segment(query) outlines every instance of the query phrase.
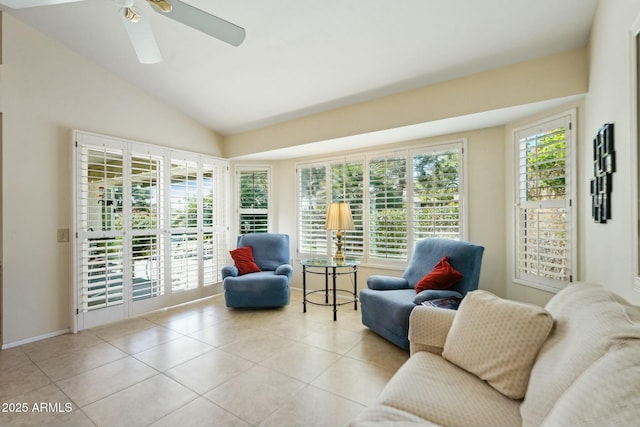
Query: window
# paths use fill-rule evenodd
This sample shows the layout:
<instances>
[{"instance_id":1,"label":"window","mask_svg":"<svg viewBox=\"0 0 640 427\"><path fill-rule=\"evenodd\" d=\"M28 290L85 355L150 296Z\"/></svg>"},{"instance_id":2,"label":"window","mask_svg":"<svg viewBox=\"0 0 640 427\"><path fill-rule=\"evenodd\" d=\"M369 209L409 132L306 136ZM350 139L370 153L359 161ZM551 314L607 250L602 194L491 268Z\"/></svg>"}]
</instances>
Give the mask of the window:
<instances>
[{"instance_id":1,"label":"window","mask_svg":"<svg viewBox=\"0 0 640 427\"><path fill-rule=\"evenodd\" d=\"M346 256L362 258L364 248L363 244L364 198L364 172L362 160L351 160L338 163L334 163L330 165L331 173L331 202L348 202L352 213L355 230L350 230L344 234L344 251Z\"/></svg>"},{"instance_id":2,"label":"window","mask_svg":"<svg viewBox=\"0 0 640 427\"><path fill-rule=\"evenodd\" d=\"M461 147L454 147L448 150L438 147L429 151L421 151L413 154L413 228L415 240L431 237L459 239L462 234L462 204L463 200L461 180L462 176Z\"/></svg>"},{"instance_id":3,"label":"window","mask_svg":"<svg viewBox=\"0 0 640 427\"><path fill-rule=\"evenodd\" d=\"M324 228L327 204L331 202L347 201L351 207L355 228L346 232L344 250L348 256L363 258L365 262L400 265L410 257L410 252L416 240L428 237L439 237L457 239L463 238L463 201L462 184L463 142L373 154L364 156L298 165L298 252L302 255L328 255L332 252L331 236Z\"/></svg>"},{"instance_id":4,"label":"window","mask_svg":"<svg viewBox=\"0 0 640 427\"><path fill-rule=\"evenodd\" d=\"M327 195L327 182L326 165L312 165L298 168L298 232L299 252L306 254L327 255L327 251L329 247L327 244L327 232L324 227L326 212L328 204Z\"/></svg>"},{"instance_id":5,"label":"window","mask_svg":"<svg viewBox=\"0 0 640 427\"><path fill-rule=\"evenodd\" d=\"M226 217L223 196L227 169L225 160L79 132L75 132L76 142L75 161L75 224L77 239L74 248L75 278L80 329L128 317L149 310L204 296L203 290L220 281L220 270L226 259Z\"/></svg>"},{"instance_id":6,"label":"window","mask_svg":"<svg viewBox=\"0 0 640 427\"><path fill-rule=\"evenodd\" d=\"M372 159L369 164L369 255L373 258L399 260L407 259L408 232L407 221L408 214L406 201L407 193L406 189L407 175L407 160L405 156L394 155L392 156Z\"/></svg>"},{"instance_id":7,"label":"window","mask_svg":"<svg viewBox=\"0 0 640 427\"><path fill-rule=\"evenodd\" d=\"M269 232L270 183L270 170L266 168L249 168L239 167L236 171L238 186L238 229L240 234L263 232Z\"/></svg>"},{"instance_id":8,"label":"window","mask_svg":"<svg viewBox=\"0 0 640 427\"><path fill-rule=\"evenodd\" d=\"M543 122L534 126L516 130L515 138L517 158L516 201L515 221L516 227L515 258L515 279L521 283L555 289L560 289L572 280L572 271L574 267L574 213L572 207L573 190L572 185L575 180L572 173L574 147L572 125L573 113Z\"/></svg>"}]
</instances>

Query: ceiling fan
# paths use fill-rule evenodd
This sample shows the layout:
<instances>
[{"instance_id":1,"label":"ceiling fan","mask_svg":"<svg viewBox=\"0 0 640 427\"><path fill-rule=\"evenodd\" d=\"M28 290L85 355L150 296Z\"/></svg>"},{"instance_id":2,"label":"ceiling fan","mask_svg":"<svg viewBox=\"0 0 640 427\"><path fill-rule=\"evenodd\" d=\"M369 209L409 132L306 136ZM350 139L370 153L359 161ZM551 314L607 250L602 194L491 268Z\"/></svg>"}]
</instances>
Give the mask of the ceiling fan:
<instances>
[{"instance_id":1,"label":"ceiling fan","mask_svg":"<svg viewBox=\"0 0 640 427\"><path fill-rule=\"evenodd\" d=\"M146 0L154 11L174 20L234 46L238 46L245 40L245 30L241 27L189 5L179 0ZM134 0L112 0L119 8L121 18L140 63L147 64L162 62L162 57L149 22L134 7ZM0 0L0 4L15 9L59 4L82 1L84 0Z\"/></svg>"}]
</instances>

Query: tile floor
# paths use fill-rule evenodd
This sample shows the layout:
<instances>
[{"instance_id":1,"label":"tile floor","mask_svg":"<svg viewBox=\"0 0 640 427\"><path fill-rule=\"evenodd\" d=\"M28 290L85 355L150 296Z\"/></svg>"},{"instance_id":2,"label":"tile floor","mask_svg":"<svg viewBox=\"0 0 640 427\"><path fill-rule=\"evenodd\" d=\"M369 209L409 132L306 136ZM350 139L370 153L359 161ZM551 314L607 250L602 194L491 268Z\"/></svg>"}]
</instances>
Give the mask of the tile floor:
<instances>
[{"instance_id":1,"label":"tile floor","mask_svg":"<svg viewBox=\"0 0 640 427\"><path fill-rule=\"evenodd\" d=\"M308 306L307 314L302 313L301 292L292 289L291 304L285 308L265 310L229 310L220 296L73 334L64 335L6 350L0 351L0 426L181 426L342 426L355 417L372 402L386 382L408 357L408 353L390 344L361 325L359 312L350 305L340 306L337 322L333 322L331 307Z\"/></svg>"}]
</instances>

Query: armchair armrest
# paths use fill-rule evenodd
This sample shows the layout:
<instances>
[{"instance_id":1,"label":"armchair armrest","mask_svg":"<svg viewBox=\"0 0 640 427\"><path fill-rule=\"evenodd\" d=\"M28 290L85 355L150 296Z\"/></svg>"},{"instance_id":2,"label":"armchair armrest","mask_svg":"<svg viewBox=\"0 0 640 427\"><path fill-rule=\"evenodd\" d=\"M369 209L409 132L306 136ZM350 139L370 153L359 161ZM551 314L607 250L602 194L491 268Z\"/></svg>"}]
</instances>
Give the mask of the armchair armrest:
<instances>
[{"instance_id":1,"label":"armchair armrest","mask_svg":"<svg viewBox=\"0 0 640 427\"><path fill-rule=\"evenodd\" d=\"M368 289L379 290L408 289L410 286L408 282L405 278L400 277L396 277L377 275L373 275L368 277L367 282Z\"/></svg>"},{"instance_id":2,"label":"armchair armrest","mask_svg":"<svg viewBox=\"0 0 640 427\"><path fill-rule=\"evenodd\" d=\"M224 266L221 271L223 279L227 277L234 277L238 276L239 272L237 268L238 267L232 266Z\"/></svg>"},{"instance_id":3,"label":"armchair armrest","mask_svg":"<svg viewBox=\"0 0 640 427\"><path fill-rule=\"evenodd\" d=\"M419 305L414 308L411 313L409 330L410 350L411 356L419 351L426 351L437 354L442 354L445 342L457 311Z\"/></svg>"},{"instance_id":4,"label":"armchair armrest","mask_svg":"<svg viewBox=\"0 0 640 427\"><path fill-rule=\"evenodd\" d=\"M289 279L291 279L293 272L293 267L289 264L284 264L279 266L278 266L275 271L276 276L277 275L283 275L288 276Z\"/></svg>"}]
</instances>

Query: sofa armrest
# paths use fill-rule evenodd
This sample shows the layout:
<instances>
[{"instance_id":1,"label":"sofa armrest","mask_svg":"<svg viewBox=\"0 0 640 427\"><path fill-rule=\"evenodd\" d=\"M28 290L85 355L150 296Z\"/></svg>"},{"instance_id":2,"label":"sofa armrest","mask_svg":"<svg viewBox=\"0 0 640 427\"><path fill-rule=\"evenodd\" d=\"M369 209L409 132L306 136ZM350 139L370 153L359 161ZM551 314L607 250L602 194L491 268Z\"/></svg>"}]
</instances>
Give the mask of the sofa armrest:
<instances>
[{"instance_id":1,"label":"sofa armrest","mask_svg":"<svg viewBox=\"0 0 640 427\"><path fill-rule=\"evenodd\" d=\"M457 311L419 305L411 311L409 330L410 352L412 355L419 351L426 351L437 354L442 354L446 339Z\"/></svg>"},{"instance_id":2,"label":"sofa armrest","mask_svg":"<svg viewBox=\"0 0 640 427\"><path fill-rule=\"evenodd\" d=\"M227 277L234 277L238 276L239 272L237 268L238 267L232 266L224 266L221 271L223 279Z\"/></svg>"},{"instance_id":3,"label":"sofa armrest","mask_svg":"<svg viewBox=\"0 0 640 427\"><path fill-rule=\"evenodd\" d=\"M410 288L408 281L405 278L379 275L372 275L367 278L367 288L375 290L387 290L402 289L406 289Z\"/></svg>"}]
</instances>

